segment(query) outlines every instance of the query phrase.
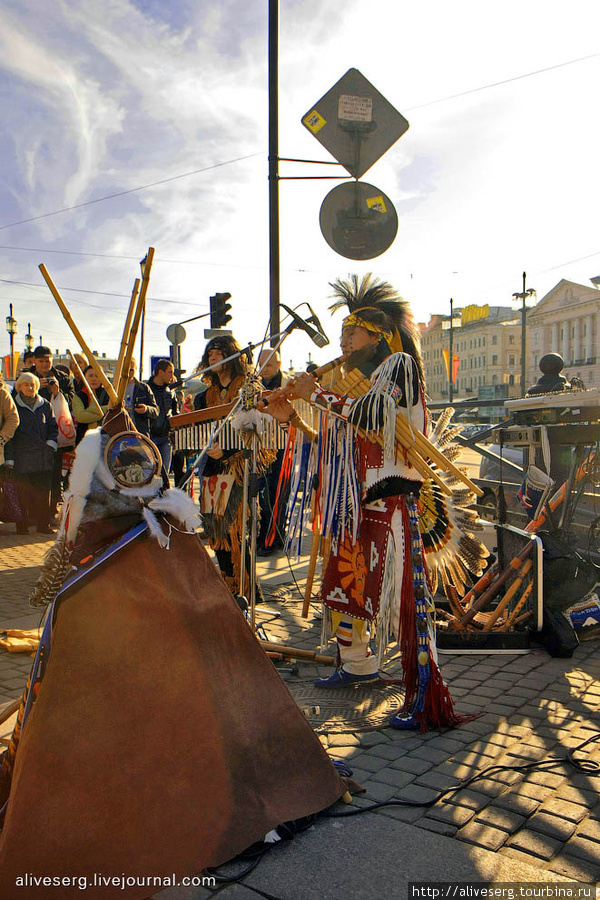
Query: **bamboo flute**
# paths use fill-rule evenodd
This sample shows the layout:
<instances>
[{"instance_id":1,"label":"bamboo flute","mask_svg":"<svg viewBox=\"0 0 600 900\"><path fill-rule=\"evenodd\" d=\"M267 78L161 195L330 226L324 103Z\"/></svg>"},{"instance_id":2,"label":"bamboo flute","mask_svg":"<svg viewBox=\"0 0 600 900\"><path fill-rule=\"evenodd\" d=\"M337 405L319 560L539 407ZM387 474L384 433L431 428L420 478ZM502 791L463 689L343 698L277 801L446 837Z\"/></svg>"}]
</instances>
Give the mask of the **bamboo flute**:
<instances>
[{"instance_id":1,"label":"bamboo flute","mask_svg":"<svg viewBox=\"0 0 600 900\"><path fill-rule=\"evenodd\" d=\"M132 358L142 313L144 308L148 289L151 269L155 250L150 246L143 267L141 287L133 320L130 333L128 337L128 344L124 359L118 386L117 403L122 404L124 398L128 380L128 370Z\"/></svg>"},{"instance_id":2,"label":"bamboo flute","mask_svg":"<svg viewBox=\"0 0 600 900\"><path fill-rule=\"evenodd\" d=\"M524 579L531 569L533 565L532 559L527 559L522 564L518 570L515 578L496 607L491 613L483 628L483 631L489 631L504 612L522 584Z\"/></svg>"},{"instance_id":3,"label":"bamboo flute","mask_svg":"<svg viewBox=\"0 0 600 900\"><path fill-rule=\"evenodd\" d=\"M116 388L119 384L122 371L123 363L128 343L128 337L129 333L141 282L139 278L136 278L134 284L130 301L124 326L117 363L113 379L113 383Z\"/></svg>"},{"instance_id":4,"label":"bamboo flute","mask_svg":"<svg viewBox=\"0 0 600 900\"><path fill-rule=\"evenodd\" d=\"M95 358L93 353L82 336L74 322L68 309L47 270L43 262L39 268L64 317L72 332L87 357L90 364L98 376L110 399L114 404L117 400L117 396L113 386Z\"/></svg>"}]
</instances>

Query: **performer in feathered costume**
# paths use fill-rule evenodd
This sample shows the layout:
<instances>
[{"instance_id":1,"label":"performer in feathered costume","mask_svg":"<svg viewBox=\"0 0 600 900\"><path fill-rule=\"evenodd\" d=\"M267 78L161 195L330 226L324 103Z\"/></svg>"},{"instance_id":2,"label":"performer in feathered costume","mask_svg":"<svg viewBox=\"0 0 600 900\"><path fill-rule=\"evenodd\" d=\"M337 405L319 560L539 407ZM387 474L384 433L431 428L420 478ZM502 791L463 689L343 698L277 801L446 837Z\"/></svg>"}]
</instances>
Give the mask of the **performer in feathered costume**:
<instances>
[{"instance_id":1,"label":"performer in feathered costume","mask_svg":"<svg viewBox=\"0 0 600 900\"><path fill-rule=\"evenodd\" d=\"M479 570L482 545L451 550L453 524L450 515L464 524L474 518L466 509L451 513L437 485L427 484L423 503L419 504L425 475L412 465L410 455L395 441L396 417L402 417L412 433L428 434L429 426L419 336L409 307L388 283L377 281L370 275L332 283L337 298L332 310L346 304L351 314L343 322L343 341L352 352L344 367L358 363L356 388L342 393L322 388L309 373L296 377L287 389L287 397L302 397L329 413L327 431L322 437L323 507L324 532L333 538L332 552L323 579L321 595L329 614L332 634L336 636L341 666L333 675L315 682L322 689L376 681L382 656L390 637L399 638L406 691L404 707L390 722L396 728L435 728L458 725L461 720L454 712L453 703L438 666L435 643L433 586L426 562L426 551L439 550L439 567L444 581L452 569L465 578L468 566ZM421 536L421 518L425 520L428 547ZM468 502L467 492L461 491L461 499ZM374 637L377 654L370 647ZM473 537L461 534L465 542Z\"/></svg>"}]
</instances>

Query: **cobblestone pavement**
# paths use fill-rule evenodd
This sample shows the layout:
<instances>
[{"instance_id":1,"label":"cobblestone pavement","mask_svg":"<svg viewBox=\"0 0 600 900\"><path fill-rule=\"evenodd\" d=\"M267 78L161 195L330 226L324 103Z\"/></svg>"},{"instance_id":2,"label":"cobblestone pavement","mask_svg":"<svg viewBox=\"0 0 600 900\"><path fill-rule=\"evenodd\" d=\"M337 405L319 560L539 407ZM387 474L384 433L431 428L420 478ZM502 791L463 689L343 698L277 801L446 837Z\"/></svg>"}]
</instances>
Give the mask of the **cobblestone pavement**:
<instances>
[{"instance_id":1,"label":"cobblestone pavement","mask_svg":"<svg viewBox=\"0 0 600 900\"><path fill-rule=\"evenodd\" d=\"M600 732L600 642L588 640L577 649L572 659L553 659L543 650L534 649L526 655L442 655L440 665L461 713L478 716L460 728L444 733L417 734L384 728L373 731L338 733L320 737L331 755L348 761L367 793L353 799L356 807L396 798L427 803L443 791L493 766L501 768L430 807L382 807L377 814L520 860L577 881L600 881L600 742L590 743L577 757L596 764L596 771L580 772L564 759L567 753ZM259 573L269 599L257 619L264 622L269 638L297 648L316 650L321 628L312 606L309 620L302 619L300 594L292 582L295 576L301 589L306 573L306 559L289 567L284 558L270 558L260 562ZM0 524L0 627L36 627L40 614L27 606L27 596L49 543L32 534L25 538L12 534L13 526ZM32 661L26 654L10 654L0 649L0 704L20 696ZM331 668L298 662L299 674L291 679L300 683L331 672ZM521 766L553 757L561 759L550 771L516 769ZM0 728L0 736L7 733L8 723Z\"/></svg>"}]
</instances>

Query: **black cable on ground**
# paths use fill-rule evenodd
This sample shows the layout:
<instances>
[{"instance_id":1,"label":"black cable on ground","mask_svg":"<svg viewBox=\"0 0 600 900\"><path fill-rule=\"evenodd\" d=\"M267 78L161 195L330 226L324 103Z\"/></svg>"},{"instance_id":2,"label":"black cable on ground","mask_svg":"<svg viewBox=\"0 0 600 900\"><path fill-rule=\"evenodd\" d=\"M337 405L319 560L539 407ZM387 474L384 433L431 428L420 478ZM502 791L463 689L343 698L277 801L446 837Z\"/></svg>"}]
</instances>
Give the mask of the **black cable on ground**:
<instances>
[{"instance_id":1,"label":"black cable on ground","mask_svg":"<svg viewBox=\"0 0 600 900\"><path fill-rule=\"evenodd\" d=\"M431 801L389 800L345 812L321 812L318 817L325 818L342 818L349 816L357 815L389 806L400 806L429 808L435 805L444 797L464 789L479 780L490 776L491 772L508 771L525 772L536 769L544 771L551 771L554 767L568 762L578 771L593 777L600 774L600 763L592 760L579 761L575 759L574 754L581 751L589 743L600 741L600 732L586 740L577 747L567 751L565 757L556 757L515 766L498 765L489 767L457 785L440 792Z\"/></svg>"},{"instance_id":2,"label":"black cable on ground","mask_svg":"<svg viewBox=\"0 0 600 900\"><path fill-rule=\"evenodd\" d=\"M536 769L549 772L558 765L563 765L566 761L578 771L593 777L600 774L600 763L593 760L576 760L575 754L581 752L588 744L600 741L600 731L576 747L566 751L566 755L516 766L497 765L489 767L457 785L440 792L432 800L423 802L403 800L390 800L343 812L321 812L293 822L288 822L276 828L282 840L272 843L257 842L223 866L206 869L205 873L215 879L220 885L213 893L217 894L228 885L240 883L255 869L267 853L286 844L295 836L308 828L318 819L343 818L374 811L387 807L397 806L431 808L447 795L464 789L479 780L495 772L504 771L525 772ZM237 863L249 862L242 871L233 876L219 875L219 869ZM281 900L283 899L254 887L243 885L266 900ZM344 761L332 761L340 773L345 765Z\"/></svg>"}]
</instances>

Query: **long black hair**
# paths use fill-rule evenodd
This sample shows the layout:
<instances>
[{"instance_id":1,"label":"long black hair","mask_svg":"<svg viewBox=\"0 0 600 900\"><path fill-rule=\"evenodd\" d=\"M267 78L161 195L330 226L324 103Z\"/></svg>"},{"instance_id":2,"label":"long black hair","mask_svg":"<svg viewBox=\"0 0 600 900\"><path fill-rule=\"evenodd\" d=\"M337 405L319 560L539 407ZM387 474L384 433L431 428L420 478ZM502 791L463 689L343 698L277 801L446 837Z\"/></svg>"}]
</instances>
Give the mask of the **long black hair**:
<instances>
[{"instance_id":1,"label":"long black hair","mask_svg":"<svg viewBox=\"0 0 600 900\"><path fill-rule=\"evenodd\" d=\"M209 365L208 356L210 350L217 349L223 353L226 358L240 352L241 348L237 341L231 336L227 335L223 335L211 339L206 346L198 367L200 369L206 369ZM246 355L242 355L230 361L226 364L232 380L236 377L240 375L244 376L247 371L248 363ZM220 380L217 372L213 370L205 373L201 379L207 384L220 386Z\"/></svg>"}]
</instances>

